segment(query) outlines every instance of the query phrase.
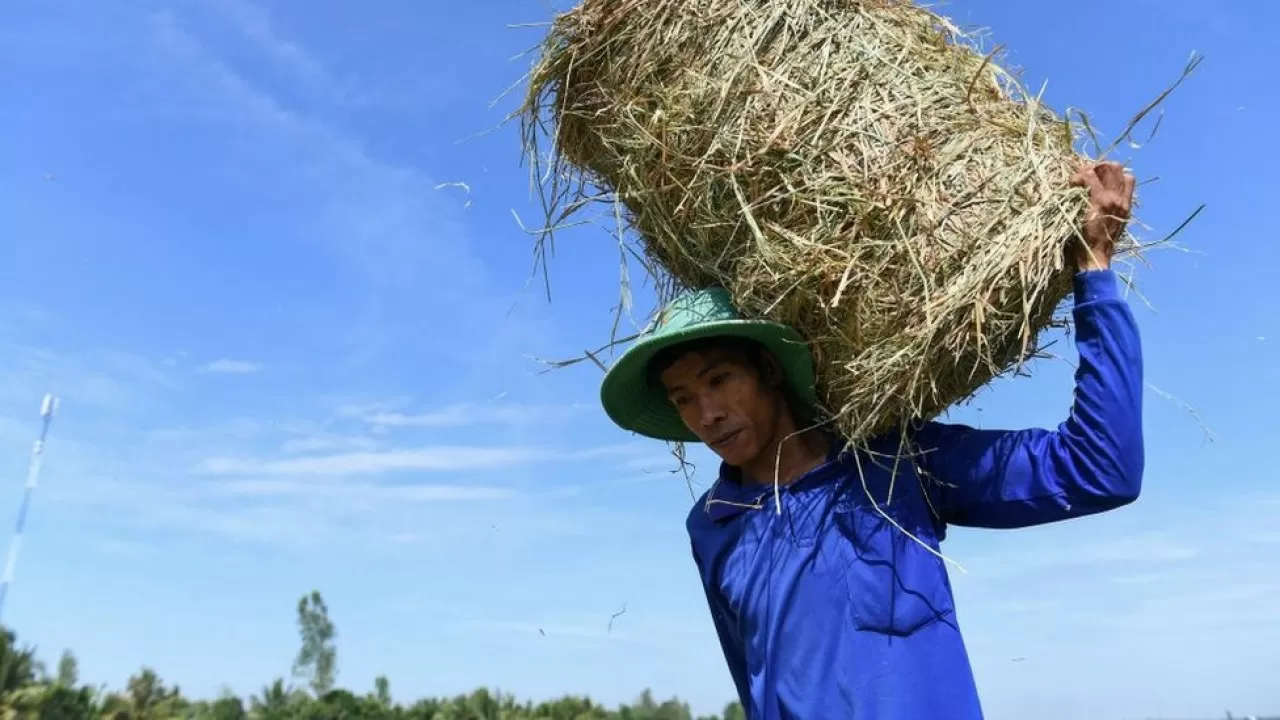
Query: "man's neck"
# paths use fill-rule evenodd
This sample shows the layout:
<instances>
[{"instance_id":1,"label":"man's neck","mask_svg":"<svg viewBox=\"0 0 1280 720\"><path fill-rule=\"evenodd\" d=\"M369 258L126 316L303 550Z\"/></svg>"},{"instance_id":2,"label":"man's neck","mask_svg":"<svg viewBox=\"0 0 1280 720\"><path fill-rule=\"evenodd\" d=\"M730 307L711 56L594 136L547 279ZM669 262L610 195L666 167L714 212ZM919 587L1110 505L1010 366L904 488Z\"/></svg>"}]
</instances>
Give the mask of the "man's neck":
<instances>
[{"instance_id":1,"label":"man's neck","mask_svg":"<svg viewBox=\"0 0 1280 720\"><path fill-rule=\"evenodd\" d=\"M751 483L771 485L776 482L783 486L788 485L827 460L831 446L831 438L819 429L810 429L798 434L785 434L776 441L753 462L740 468L744 480Z\"/></svg>"}]
</instances>

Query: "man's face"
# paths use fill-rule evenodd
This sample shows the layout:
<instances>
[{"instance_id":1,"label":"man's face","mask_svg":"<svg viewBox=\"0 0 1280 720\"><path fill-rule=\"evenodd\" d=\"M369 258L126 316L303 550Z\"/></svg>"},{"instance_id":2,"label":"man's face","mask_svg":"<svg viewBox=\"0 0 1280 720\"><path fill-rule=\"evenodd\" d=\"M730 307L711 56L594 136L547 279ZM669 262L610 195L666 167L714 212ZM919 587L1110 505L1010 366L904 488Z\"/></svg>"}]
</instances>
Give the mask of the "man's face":
<instances>
[{"instance_id":1,"label":"man's face","mask_svg":"<svg viewBox=\"0 0 1280 720\"><path fill-rule=\"evenodd\" d=\"M661 381L685 425L729 465L741 467L752 463L776 441L785 398L776 383L769 381L781 377L776 364L766 355L767 377L762 377L743 352L731 350L697 350L684 353L661 374Z\"/></svg>"}]
</instances>

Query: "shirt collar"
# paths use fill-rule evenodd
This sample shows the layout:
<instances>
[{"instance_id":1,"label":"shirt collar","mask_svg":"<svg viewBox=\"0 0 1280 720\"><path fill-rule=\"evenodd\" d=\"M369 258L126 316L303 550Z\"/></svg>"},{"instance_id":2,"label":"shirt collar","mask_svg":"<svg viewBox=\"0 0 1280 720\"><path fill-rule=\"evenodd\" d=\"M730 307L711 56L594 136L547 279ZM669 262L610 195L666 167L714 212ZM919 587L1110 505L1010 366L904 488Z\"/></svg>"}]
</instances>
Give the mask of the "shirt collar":
<instances>
[{"instance_id":1,"label":"shirt collar","mask_svg":"<svg viewBox=\"0 0 1280 720\"><path fill-rule=\"evenodd\" d=\"M721 462L718 478L706 497L704 508L713 522L722 522L746 511L763 508L774 491L773 484L751 484L743 483L740 469ZM784 493L791 492L838 477L850 458L849 451L842 449L842 443L833 442L827 458L823 463L807 472L795 481L779 490Z\"/></svg>"}]
</instances>

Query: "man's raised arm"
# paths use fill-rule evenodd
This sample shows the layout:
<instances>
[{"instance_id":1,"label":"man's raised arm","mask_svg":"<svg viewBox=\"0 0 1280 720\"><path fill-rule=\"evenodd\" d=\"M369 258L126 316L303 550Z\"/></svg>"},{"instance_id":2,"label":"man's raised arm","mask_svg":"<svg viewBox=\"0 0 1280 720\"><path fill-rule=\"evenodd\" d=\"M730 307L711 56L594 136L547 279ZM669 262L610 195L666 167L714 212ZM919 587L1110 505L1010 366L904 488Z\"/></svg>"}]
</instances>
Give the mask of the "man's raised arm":
<instances>
[{"instance_id":1,"label":"man's raised arm","mask_svg":"<svg viewBox=\"0 0 1280 720\"><path fill-rule=\"evenodd\" d=\"M1015 431L979 430L961 425L925 422L914 435L915 450L921 454L917 463L935 506L945 523L966 526L1009 528L1041 524L1104 511L1133 502L1140 492L1144 463L1142 417L1143 373L1140 337L1131 310L1119 293L1116 276L1109 270L1081 271L1075 278L1075 324L1080 358L1076 378L1075 397L1069 417L1054 430L1034 429Z\"/></svg>"}]
</instances>

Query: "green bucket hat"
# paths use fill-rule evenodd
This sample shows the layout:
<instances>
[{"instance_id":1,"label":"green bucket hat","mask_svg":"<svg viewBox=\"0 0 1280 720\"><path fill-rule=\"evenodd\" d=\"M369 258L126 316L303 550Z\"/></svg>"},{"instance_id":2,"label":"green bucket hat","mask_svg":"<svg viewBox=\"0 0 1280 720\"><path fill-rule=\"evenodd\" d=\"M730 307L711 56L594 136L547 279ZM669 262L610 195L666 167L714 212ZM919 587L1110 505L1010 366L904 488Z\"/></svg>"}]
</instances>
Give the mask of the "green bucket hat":
<instances>
[{"instance_id":1,"label":"green bucket hat","mask_svg":"<svg viewBox=\"0 0 1280 720\"><path fill-rule=\"evenodd\" d=\"M618 359L606 374L601 387L601 399L605 412L618 426L644 436L660 440L694 442L699 440L684 424L663 390L650 384L648 366L655 355L672 346L699 339L726 336L754 340L774 355L780 364L788 388L794 398L806 408L816 407L815 374L812 359L804 339L792 328L772 321L744 319L734 306L728 293L719 287L687 293L675 299L662 310L655 321Z\"/></svg>"}]
</instances>

